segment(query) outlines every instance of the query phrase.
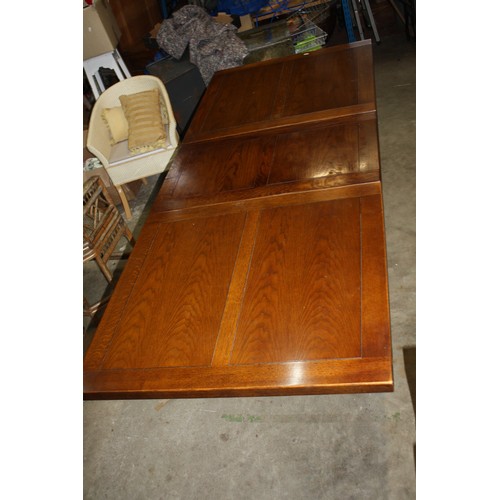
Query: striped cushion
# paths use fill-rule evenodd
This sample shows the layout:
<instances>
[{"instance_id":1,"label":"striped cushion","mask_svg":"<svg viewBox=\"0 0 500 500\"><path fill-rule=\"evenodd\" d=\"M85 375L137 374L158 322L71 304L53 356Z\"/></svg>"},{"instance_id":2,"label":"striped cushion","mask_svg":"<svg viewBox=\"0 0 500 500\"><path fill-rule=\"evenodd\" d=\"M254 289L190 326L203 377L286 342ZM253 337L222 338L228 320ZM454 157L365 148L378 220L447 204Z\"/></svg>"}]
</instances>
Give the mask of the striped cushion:
<instances>
[{"instance_id":1,"label":"striped cushion","mask_svg":"<svg viewBox=\"0 0 500 500\"><path fill-rule=\"evenodd\" d=\"M120 164L126 163L130 161L156 154L156 153L165 151L164 147L152 150L147 151L142 153L132 154L129 149L127 141L123 141L114 145L111 150L108 160L109 162L109 166L116 166ZM166 125L167 139L167 150L174 149L169 140L168 135L168 129L169 125Z\"/></svg>"},{"instance_id":2,"label":"striped cushion","mask_svg":"<svg viewBox=\"0 0 500 500\"><path fill-rule=\"evenodd\" d=\"M128 95L123 95L119 98L128 123L129 132L128 139L128 148L132 154L138 154L168 146L167 145L165 128L162 122L162 118L159 93L157 89L151 90Z\"/></svg>"}]
</instances>

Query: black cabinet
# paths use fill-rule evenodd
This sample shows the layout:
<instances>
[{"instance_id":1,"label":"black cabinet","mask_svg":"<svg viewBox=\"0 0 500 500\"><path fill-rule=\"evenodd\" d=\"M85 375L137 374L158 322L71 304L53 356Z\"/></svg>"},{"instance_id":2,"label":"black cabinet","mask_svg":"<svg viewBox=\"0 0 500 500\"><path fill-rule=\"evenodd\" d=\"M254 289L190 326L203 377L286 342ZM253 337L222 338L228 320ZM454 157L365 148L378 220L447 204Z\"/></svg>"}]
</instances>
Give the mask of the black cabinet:
<instances>
[{"instance_id":1,"label":"black cabinet","mask_svg":"<svg viewBox=\"0 0 500 500\"><path fill-rule=\"evenodd\" d=\"M182 138L188 127L192 117L206 88L198 67L189 62L188 56L184 56L180 61L172 58L167 58L150 64L146 66L146 72L161 79L165 85L170 98L173 110L177 123L179 133Z\"/></svg>"}]
</instances>

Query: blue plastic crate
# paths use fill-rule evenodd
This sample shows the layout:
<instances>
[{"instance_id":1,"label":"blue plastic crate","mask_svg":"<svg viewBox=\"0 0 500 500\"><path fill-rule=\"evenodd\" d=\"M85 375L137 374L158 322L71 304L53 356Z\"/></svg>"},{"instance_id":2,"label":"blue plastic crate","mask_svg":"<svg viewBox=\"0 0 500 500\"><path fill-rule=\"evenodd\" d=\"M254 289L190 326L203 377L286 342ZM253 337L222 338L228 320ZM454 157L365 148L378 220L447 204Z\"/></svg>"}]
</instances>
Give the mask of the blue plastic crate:
<instances>
[{"instance_id":1,"label":"blue plastic crate","mask_svg":"<svg viewBox=\"0 0 500 500\"><path fill-rule=\"evenodd\" d=\"M241 15L252 14L258 12L262 8L268 4L268 0L219 0L217 6L217 12L224 12L231 15Z\"/></svg>"}]
</instances>

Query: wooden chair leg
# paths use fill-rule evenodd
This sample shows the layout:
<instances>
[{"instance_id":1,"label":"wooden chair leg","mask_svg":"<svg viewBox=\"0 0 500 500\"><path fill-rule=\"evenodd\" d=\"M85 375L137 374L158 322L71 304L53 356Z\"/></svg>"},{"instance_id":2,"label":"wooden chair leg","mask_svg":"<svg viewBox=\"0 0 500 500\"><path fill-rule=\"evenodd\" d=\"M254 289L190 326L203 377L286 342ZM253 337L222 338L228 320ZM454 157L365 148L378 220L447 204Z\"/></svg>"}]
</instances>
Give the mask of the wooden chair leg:
<instances>
[{"instance_id":1,"label":"wooden chair leg","mask_svg":"<svg viewBox=\"0 0 500 500\"><path fill-rule=\"evenodd\" d=\"M84 316L88 316L92 318L98 310L108 303L110 298L108 295L94 304L91 305L85 297L83 299L83 314Z\"/></svg>"},{"instance_id":2,"label":"wooden chair leg","mask_svg":"<svg viewBox=\"0 0 500 500\"><path fill-rule=\"evenodd\" d=\"M122 202L125 213L125 216L127 220L131 220L132 216L128 200L121 186L115 186Z\"/></svg>"},{"instance_id":3,"label":"wooden chair leg","mask_svg":"<svg viewBox=\"0 0 500 500\"><path fill-rule=\"evenodd\" d=\"M96 257L95 259L100 269L103 273L109 283L113 282L112 281L112 275L110 271L105 264L102 259L97 256Z\"/></svg>"},{"instance_id":4,"label":"wooden chair leg","mask_svg":"<svg viewBox=\"0 0 500 500\"><path fill-rule=\"evenodd\" d=\"M135 244L135 240L131 231L125 223L125 226L124 235L129 242L130 242L131 246L134 246Z\"/></svg>"}]
</instances>

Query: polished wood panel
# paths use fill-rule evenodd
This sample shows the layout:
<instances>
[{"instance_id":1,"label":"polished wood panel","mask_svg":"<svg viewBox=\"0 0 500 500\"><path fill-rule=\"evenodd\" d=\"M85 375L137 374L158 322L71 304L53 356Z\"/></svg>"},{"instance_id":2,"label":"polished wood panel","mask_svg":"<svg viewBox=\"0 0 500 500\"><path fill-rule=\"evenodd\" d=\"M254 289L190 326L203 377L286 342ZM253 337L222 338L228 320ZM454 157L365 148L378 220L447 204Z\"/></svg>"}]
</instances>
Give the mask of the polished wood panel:
<instances>
[{"instance_id":1,"label":"polished wood panel","mask_svg":"<svg viewBox=\"0 0 500 500\"><path fill-rule=\"evenodd\" d=\"M224 366L229 364L232 346L234 339L234 334L237 324L246 285L248 271L252 258L257 230L259 226L260 211L252 211L247 213L247 218L242 238L237 261L234 271L230 289L226 303L226 307L212 361L212 366Z\"/></svg>"},{"instance_id":2,"label":"polished wood panel","mask_svg":"<svg viewBox=\"0 0 500 500\"><path fill-rule=\"evenodd\" d=\"M324 361L299 362L236 366L185 368L159 368L147 370L113 370L87 371L85 375L85 399L108 399L175 398L245 396L298 395L384 392L393 390L392 373L391 367L386 357L380 358L360 358Z\"/></svg>"},{"instance_id":3,"label":"polished wood panel","mask_svg":"<svg viewBox=\"0 0 500 500\"><path fill-rule=\"evenodd\" d=\"M274 183L307 179L321 178L334 175L360 172L358 153L358 126L354 124L349 124L333 127L331 126L304 132L298 132L279 136L277 142L273 168L269 178L269 183ZM308 155L304 157L303 151L309 151Z\"/></svg>"},{"instance_id":4,"label":"polished wood panel","mask_svg":"<svg viewBox=\"0 0 500 500\"><path fill-rule=\"evenodd\" d=\"M322 394L391 391L393 384L384 225L375 103L369 42L358 43L222 71L214 76L186 139L174 160L84 360L84 396L88 398L147 398Z\"/></svg>"},{"instance_id":5,"label":"polished wood panel","mask_svg":"<svg viewBox=\"0 0 500 500\"><path fill-rule=\"evenodd\" d=\"M363 288L363 294L361 307L363 311L363 356L389 356L391 347L390 340L390 324L389 309L387 301L388 293L385 242L382 201L381 196L373 196L361 199L361 206L364 240L362 258L362 269L363 275L368 277L366 284Z\"/></svg>"},{"instance_id":6,"label":"polished wood panel","mask_svg":"<svg viewBox=\"0 0 500 500\"><path fill-rule=\"evenodd\" d=\"M354 114L367 113L376 110L373 77L367 76L372 74L372 55L370 41L365 41L347 45L293 56L283 59L272 60L214 74L210 87L201 102L184 141L185 143L196 142L234 135L246 135L265 130L301 126L305 123L341 119Z\"/></svg>"},{"instance_id":7,"label":"polished wood panel","mask_svg":"<svg viewBox=\"0 0 500 500\"><path fill-rule=\"evenodd\" d=\"M329 64L325 64L323 57L306 57L298 58L293 61L293 70L286 89L287 93L286 106L283 112L284 116L299 115L327 109L340 108L362 103L358 99L357 85L358 81L356 60L358 56L357 51L342 51ZM314 85L310 77L312 73L322 85ZM347 80L352 85L346 85Z\"/></svg>"},{"instance_id":8,"label":"polished wood panel","mask_svg":"<svg viewBox=\"0 0 500 500\"><path fill-rule=\"evenodd\" d=\"M257 89L262 89L262 82L269 82L278 83L282 69L280 65L269 65L258 67L252 71L245 72L243 78L240 72L227 74L223 85L219 85L219 89L210 109L210 113L203 124L201 129L224 129L248 123L261 122L271 117L273 104L280 87L276 85L271 85L263 92L258 92ZM232 103L229 113L228 111L228 103Z\"/></svg>"},{"instance_id":9,"label":"polished wood panel","mask_svg":"<svg viewBox=\"0 0 500 500\"><path fill-rule=\"evenodd\" d=\"M158 2L154 0L108 0L108 1L121 32L120 45L120 49L125 52L136 47L140 43L144 44L143 39L152 29L156 23L162 22L162 17Z\"/></svg>"},{"instance_id":10,"label":"polished wood panel","mask_svg":"<svg viewBox=\"0 0 500 500\"><path fill-rule=\"evenodd\" d=\"M157 0L107 0L119 27L121 34L118 46L120 53L132 75L139 75L144 74L144 67L153 60L156 52L156 49L146 47L144 40L156 24L161 23L163 20L159 3Z\"/></svg>"},{"instance_id":11,"label":"polished wood panel","mask_svg":"<svg viewBox=\"0 0 500 500\"><path fill-rule=\"evenodd\" d=\"M271 137L242 141L232 140L225 143L223 147L216 143L207 143L199 147L184 148L174 162L179 164L179 178L174 193L175 199L197 196L208 196L218 193L252 188L266 183L272 158L275 139Z\"/></svg>"},{"instance_id":12,"label":"polished wood panel","mask_svg":"<svg viewBox=\"0 0 500 500\"><path fill-rule=\"evenodd\" d=\"M228 139L184 145L175 159L168 177L169 184L161 190L158 197L176 202L194 197L204 197L206 202L219 194L255 188L253 193L258 193L257 189L263 190L267 186L282 184L299 181L317 181L321 179L340 179L345 175L353 175L348 184L356 183L356 176L362 173L374 172L378 174L379 170L376 123L361 117L355 117L346 122L327 125L317 125L301 131L256 137ZM292 191L305 191L305 186L298 186ZM248 199L248 191L243 196Z\"/></svg>"},{"instance_id":13,"label":"polished wood panel","mask_svg":"<svg viewBox=\"0 0 500 500\"><path fill-rule=\"evenodd\" d=\"M232 364L294 361L354 357L360 356L360 265L359 200L354 198L337 201L279 208L263 211L253 259L231 359Z\"/></svg>"},{"instance_id":14,"label":"polished wood panel","mask_svg":"<svg viewBox=\"0 0 500 500\"><path fill-rule=\"evenodd\" d=\"M181 221L162 225L150 247L143 263L143 271L131 290L127 306L117 325L113 340L102 362L103 369L122 368L144 368L174 366L194 366L210 364L224 307L245 217L242 213L192 221Z\"/></svg>"},{"instance_id":15,"label":"polished wood panel","mask_svg":"<svg viewBox=\"0 0 500 500\"><path fill-rule=\"evenodd\" d=\"M205 216L208 206L213 207L221 213L226 213L248 209L267 208L289 204L301 204L312 200L323 201L364 195L377 194L381 192L378 172L363 173L335 176L301 181L284 183L256 188L252 190L251 197L247 197L249 193L244 191L234 191L219 193L210 198L204 197L181 199L167 199L160 196L154 207L155 211L149 216L151 221L178 220L186 217Z\"/></svg>"}]
</instances>

